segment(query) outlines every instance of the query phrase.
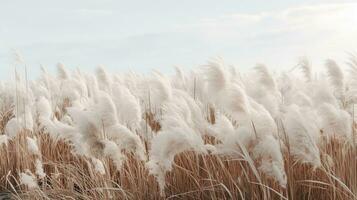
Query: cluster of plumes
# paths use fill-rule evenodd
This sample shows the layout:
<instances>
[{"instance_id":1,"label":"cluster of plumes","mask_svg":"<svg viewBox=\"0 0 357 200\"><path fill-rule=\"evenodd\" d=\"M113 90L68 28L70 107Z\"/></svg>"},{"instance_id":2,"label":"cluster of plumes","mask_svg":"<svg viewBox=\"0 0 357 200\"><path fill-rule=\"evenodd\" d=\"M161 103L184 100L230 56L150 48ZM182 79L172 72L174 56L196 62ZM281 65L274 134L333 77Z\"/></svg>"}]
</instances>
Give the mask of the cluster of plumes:
<instances>
[{"instance_id":1,"label":"cluster of plumes","mask_svg":"<svg viewBox=\"0 0 357 200\"><path fill-rule=\"evenodd\" d=\"M287 186L283 155L288 151L294 157L296 162L306 163L316 168L321 167L319 146L333 138L348 143L354 143L352 128L354 105L357 100L357 60L351 58L349 76L346 76L337 63L332 60L326 61L326 70L314 73L311 65L306 59L302 59L294 70L275 75L260 63L250 73L242 75L235 66L227 66L221 58L210 60L207 64L186 72L176 66L174 75L164 75L156 71L149 75L138 74L133 72L122 74L110 74L100 65L93 75L78 70L70 71L62 64L58 64L56 77L42 68L42 76L34 81L26 81L17 71L15 82L0 82L0 105L12 105L14 117L8 121L0 138L0 145L6 145L8 140L25 131L30 132L41 130L41 134L47 134L55 141L64 140L73 146L73 154L84 156L89 159L99 174L105 174L106 170L102 160L106 157L112 160L119 171L129 152L145 163L149 171L156 178L163 193L165 186L165 174L173 168L175 155L187 151L203 154L236 157L248 161L251 167L277 181L283 187ZM42 167L40 151L37 146L36 138L27 137L28 149L36 158L36 175L40 178L45 177ZM37 188L33 183L34 175L29 171L20 174L20 180L32 188ZM214 138L213 142L204 138Z\"/></svg>"}]
</instances>

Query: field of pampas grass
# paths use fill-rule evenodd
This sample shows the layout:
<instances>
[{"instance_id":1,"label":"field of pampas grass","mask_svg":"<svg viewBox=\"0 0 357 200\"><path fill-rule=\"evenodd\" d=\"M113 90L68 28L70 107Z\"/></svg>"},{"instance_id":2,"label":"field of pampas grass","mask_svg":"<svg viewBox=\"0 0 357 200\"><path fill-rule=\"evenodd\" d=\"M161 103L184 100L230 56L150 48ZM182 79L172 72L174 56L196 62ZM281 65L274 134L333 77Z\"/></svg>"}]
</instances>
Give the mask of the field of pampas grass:
<instances>
[{"instance_id":1,"label":"field of pampas grass","mask_svg":"<svg viewBox=\"0 0 357 200\"><path fill-rule=\"evenodd\" d=\"M57 74L51 74L43 66L41 75L35 80L28 80L26 64L19 57L14 65L14 81L0 81L0 199L198 199L269 199L294 200L304 199L319 200L338 199L342 200L357 199L357 148L355 116L355 105L357 101L357 57L352 55L345 66L340 67L334 60L327 59L324 70L316 70L306 58L302 58L295 68L287 72L273 72L261 63L246 73L241 73L238 68L225 63L221 58L212 59L205 64L191 70L184 70L176 67L174 75L166 75L156 71L149 74L141 74L133 72L113 74L100 65L94 73L85 73L79 69L71 70L61 63L57 64Z\"/></svg>"}]
</instances>

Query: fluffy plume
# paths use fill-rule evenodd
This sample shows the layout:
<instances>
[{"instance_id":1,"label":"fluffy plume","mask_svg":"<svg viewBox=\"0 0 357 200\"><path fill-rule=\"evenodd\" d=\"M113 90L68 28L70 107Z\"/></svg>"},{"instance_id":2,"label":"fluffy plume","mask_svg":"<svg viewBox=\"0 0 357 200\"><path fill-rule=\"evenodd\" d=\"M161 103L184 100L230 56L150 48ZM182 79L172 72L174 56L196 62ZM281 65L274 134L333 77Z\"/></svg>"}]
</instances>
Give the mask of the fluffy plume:
<instances>
[{"instance_id":1,"label":"fluffy plume","mask_svg":"<svg viewBox=\"0 0 357 200\"><path fill-rule=\"evenodd\" d=\"M41 127L45 129L46 131L51 137L53 139L56 141L59 139L62 139L72 141L72 142L77 139L79 135L77 134L78 132L75 128L67 124L61 122L54 118L53 121L47 118L40 118L40 121Z\"/></svg>"},{"instance_id":2,"label":"fluffy plume","mask_svg":"<svg viewBox=\"0 0 357 200\"><path fill-rule=\"evenodd\" d=\"M328 86L325 82L323 82L313 86L315 89L311 91L310 92L315 107L319 107L321 104L325 103L333 105L337 107L339 105L336 98L331 91Z\"/></svg>"},{"instance_id":3,"label":"fluffy plume","mask_svg":"<svg viewBox=\"0 0 357 200\"><path fill-rule=\"evenodd\" d=\"M255 68L260 78L259 79L261 85L271 90L275 90L276 88L276 84L274 79L268 70L266 66L262 64L258 64Z\"/></svg>"},{"instance_id":4,"label":"fluffy plume","mask_svg":"<svg viewBox=\"0 0 357 200\"><path fill-rule=\"evenodd\" d=\"M172 86L177 89L186 90L187 88L186 84L186 80L185 75L183 71L180 67L176 66L174 66L175 72L175 76L173 78L171 82Z\"/></svg>"},{"instance_id":5,"label":"fluffy plume","mask_svg":"<svg viewBox=\"0 0 357 200\"><path fill-rule=\"evenodd\" d=\"M346 139L351 139L352 129L352 124L351 116L345 111L337 108L330 104L323 104L319 107L318 111L321 117L320 128L323 132L323 135L329 138Z\"/></svg>"},{"instance_id":6,"label":"fluffy plume","mask_svg":"<svg viewBox=\"0 0 357 200\"><path fill-rule=\"evenodd\" d=\"M101 155L104 147L102 143L100 142L103 137L100 131L96 125L94 118L94 114L93 114L89 112L85 112L75 108L67 108L68 112L71 116L73 119L75 124L78 131L81 135L81 140L82 140L84 144L88 145L88 147L90 147L89 151L92 155L97 156Z\"/></svg>"},{"instance_id":7,"label":"fluffy plume","mask_svg":"<svg viewBox=\"0 0 357 200\"><path fill-rule=\"evenodd\" d=\"M315 167L319 167L321 164L320 159L320 155L319 150L317 144L317 137L319 133L319 130L317 126L317 122L307 121L299 110L299 108L295 105L290 106L288 111L284 118L284 125L286 133L288 136L291 153L297 160L303 163L307 163L311 164Z\"/></svg>"},{"instance_id":8,"label":"fluffy plume","mask_svg":"<svg viewBox=\"0 0 357 200\"><path fill-rule=\"evenodd\" d=\"M172 127L167 130L160 131L157 135L153 137L150 153L149 151L150 159L147 165L151 174L155 175L160 187L161 193L163 193L165 185L165 176L166 172L172 170L172 163L174 159L175 155L187 151L192 150L198 153L206 153L207 151L206 147L203 142L202 138L191 129L180 119L173 116L167 116L168 118L166 122L172 125L166 127Z\"/></svg>"},{"instance_id":9,"label":"fluffy plume","mask_svg":"<svg viewBox=\"0 0 357 200\"><path fill-rule=\"evenodd\" d=\"M25 169L25 173L20 173L19 175L19 179L20 183L27 186L30 190L35 189L39 188L38 187L37 181L35 176L27 169L26 171Z\"/></svg>"},{"instance_id":10,"label":"fluffy plume","mask_svg":"<svg viewBox=\"0 0 357 200\"><path fill-rule=\"evenodd\" d=\"M223 60L217 58L217 59L209 61L205 66L204 70L205 80L207 84L207 90L210 92L216 92L222 90L229 82L229 75L225 68L224 67Z\"/></svg>"},{"instance_id":11,"label":"fluffy plume","mask_svg":"<svg viewBox=\"0 0 357 200\"><path fill-rule=\"evenodd\" d=\"M127 128L126 127L119 124L115 125L107 128L106 132L108 136L108 138L116 142L121 150L124 150L135 153L136 156L142 160L146 159L144 146L139 136L132 132Z\"/></svg>"},{"instance_id":12,"label":"fluffy plume","mask_svg":"<svg viewBox=\"0 0 357 200\"><path fill-rule=\"evenodd\" d=\"M63 63L58 63L57 65L57 69L58 77L61 79L68 79L70 76L70 74Z\"/></svg>"},{"instance_id":13,"label":"fluffy plume","mask_svg":"<svg viewBox=\"0 0 357 200\"><path fill-rule=\"evenodd\" d=\"M299 65L307 82L310 82L312 79L312 68L311 64L307 58L305 57L304 57L299 60Z\"/></svg>"},{"instance_id":14,"label":"fluffy plume","mask_svg":"<svg viewBox=\"0 0 357 200\"><path fill-rule=\"evenodd\" d=\"M141 121L142 116L141 115L141 108L139 102L134 95L130 92L128 88L125 87L118 84L113 85L113 100L116 106L118 118L121 123L126 124L130 127L137 128Z\"/></svg>"},{"instance_id":15,"label":"fluffy plume","mask_svg":"<svg viewBox=\"0 0 357 200\"><path fill-rule=\"evenodd\" d=\"M36 173L38 177L42 179L42 177L43 179L46 175L43 169L43 165L40 159L36 159L35 164Z\"/></svg>"},{"instance_id":16,"label":"fluffy plume","mask_svg":"<svg viewBox=\"0 0 357 200\"><path fill-rule=\"evenodd\" d=\"M148 82L148 90L147 90L145 95L148 96L144 99L148 99L148 103L150 100L150 104L155 107L161 107L161 104L166 101L170 100L172 97L172 89L170 81L165 76L158 72L153 72L153 76ZM149 94L146 93L149 92ZM146 85L145 88L147 87Z\"/></svg>"},{"instance_id":17,"label":"fluffy plume","mask_svg":"<svg viewBox=\"0 0 357 200\"><path fill-rule=\"evenodd\" d=\"M114 125L118 123L117 117L117 113L115 105L113 101L108 94L104 93L101 93L101 95L98 100L98 102L95 106L94 111L101 121L102 123L103 128L106 128Z\"/></svg>"},{"instance_id":18,"label":"fluffy plume","mask_svg":"<svg viewBox=\"0 0 357 200\"><path fill-rule=\"evenodd\" d=\"M30 153L34 155L41 155L40 151L38 147L36 139L30 138L31 137L26 137L27 143L27 148Z\"/></svg>"},{"instance_id":19,"label":"fluffy plume","mask_svg":"<svg viewBox=\"0 0 357 200\"><path fill-rule=\"evenodd\" d=\"M106 173L105 170L105 169L104 165L102 161L96 158L92 158L91 160L94 166L94 170L100 174L103 175Z\"/></svg>"},{"instance_id":20,"label":"fluffy plume","mask_svg":"<svg viewBox=\"0 0 357 200\"><path fill-rule=\"evenodd\" d=\"M264 139L260 140L258 144L255 147L253 151L253 155L255 159L259 159L261 160L261 164L258 169L260 170L269 176L273 177L276 181L277 180L282 187L286 187L287 180L286 175L284 169L284 163L281 151L280 150L280 146L277 140L272 137L272 136L269 135L264 137Z\"/></svg>"},{"instance_id":21,"label":"fluffy plume","mask_svg":"<svg viewBox=\"0 0 357 200\"><path fill-rule=\"evenodd\" d=\"M121 153L121 152L116 143L113 142L108 140L103 140L102 143L104 145L104 149L103 151L104 155L110 157L108 158L112 159L118 171L119 170L120 170L124 160L124 157Z\"/></svg>"},{"instance_id":22,"label":"fluffy plume","mask_svg":"<svg viewBox=\"0 0 357 200\"><path fill-rule=\"evenodd\" d=\"M37 111L39 115L40 118L49 119L51 117L52 113L52 111L50 103L45 97L41 97L38 101L36 107L37 105Z\"/></svg>"},{"instance_id":23,"label":"fluffy plume","mask_svg":"<svg viewBox=\"0 0 357 200\"><path fill-rule=\"evenodd\" d=\"M245 93L239 85L233 84L225 91L225 96L220 99L219 105L228 113L233 116L236 120L240 120L243 118L245 118L250 111L249 104L249 102Z\"/></svg>"},{"instance_id":24,"label":"fluffy plume","mask_svg":"<svg viewBox=\"0 0 357 200\"><path fill-rule=\"evenodd\" d=\"M13 118L6 124L5 131L6 135L10 137L11 138L15 137L22 129L20 123L19 125L19 120L17 118Z\"/></svg>"},{"instance_id":25,"label":"fluffy plume","mask_svg":"<svg viewBox=\"0 0 357 200\"><path fill-rule=\"evenodd\" d=\"M111 85L112 81L111 78L105 70L103 65L100 65L96 70L96 77L98 81L99 87L102 90L109 92L110 90Z\"/></svg>"},{"instance_id":26,"label":"fluffy plume","mask_svg":"<svg viewBox=\"0 0 357 200\"><path fill-rule=\"evenodd\" d=\"M236 155L241 153L240 151L240 147L239 145L243 143L246 146L248 146L249 141L244 138L245 134L246 128L245 128L241 126L239 128L235 128L232 123L226 116L222 115L221 115L217 117L216 123L212 126L211 127L210 132L215 138L221 142L221 143L217 144L216 146L217 150L216 153L227 155ZM252 136L254 135L249 135ZM253 137L248 137L251 138Z\"/></svg>"},{"instance_id":27,"label":"fluffy plume","mask_svg":"<svg viewBox=\"0 0 357 200\"><path fill-rule=\"evenodd\" d=\"M313 103L310 97L304 93L300 91L298 92L294 93L296 94L290 95L292 96L291 101L292 104L295 104L302 107L312 107L313 105Z\"/></svg>"},{"instance_id":28,"label":"fluffy plume","mask_svg":"<svg viewBox=\"0 0 357 200\"><path fill-rule=\"evenodd\" d=\"M335 61L334 61L330 59L326 61L326 66L328 70L328 75L330 79L331 83L335 89L336 95L338 95L338 97L342 97L340 96L343 95L344 91L344 75L342 71Z\"/></svg>"}]
</instances>

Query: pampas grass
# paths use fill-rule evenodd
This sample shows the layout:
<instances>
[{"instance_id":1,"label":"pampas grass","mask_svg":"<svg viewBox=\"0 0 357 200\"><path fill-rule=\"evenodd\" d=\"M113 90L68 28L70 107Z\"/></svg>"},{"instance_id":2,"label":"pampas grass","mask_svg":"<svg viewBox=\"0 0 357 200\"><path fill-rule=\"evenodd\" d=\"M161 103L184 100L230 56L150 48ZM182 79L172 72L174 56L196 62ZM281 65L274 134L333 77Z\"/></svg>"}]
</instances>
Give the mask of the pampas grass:
<instances>
[{"instance_id":1,"label":"pampas grass","mask_svg":"<svg viewBox=\"0 0 357 200\"><path fill-rule=\"evenodd\" d=\"M268 67L260 64L250 73L241 75L235 67L227 65L222 58L213 59L196 70L186 71L176 67L176 74L171 76L155 71L149 75L134 74L110 74L102 65L92 74L69 70L64 64L57 64L57 75L51 75L42 65L41 79L25 82L17 72L15 82L0 82L0 182L1 190L9 192L14 199L265 199L357 199L357 171L356 128L354 112L354 105L357 95L356 58L352 56L349 62L350 71L345 71L333 60L326 61L326 74L314 75L311 63L304 57L297 65L302 71L291 71L280 74L270 72Z\"/></svg>"}]
</instances>

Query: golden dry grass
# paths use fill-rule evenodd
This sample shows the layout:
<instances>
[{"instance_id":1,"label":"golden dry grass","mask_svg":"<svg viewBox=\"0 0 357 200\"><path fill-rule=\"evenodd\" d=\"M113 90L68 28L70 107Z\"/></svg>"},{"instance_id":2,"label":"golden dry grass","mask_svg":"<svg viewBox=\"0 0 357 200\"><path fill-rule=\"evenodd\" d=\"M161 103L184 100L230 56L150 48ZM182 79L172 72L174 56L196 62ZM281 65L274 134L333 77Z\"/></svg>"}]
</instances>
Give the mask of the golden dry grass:
<instances>
[{"instance_id":1,"label":"golden dry grass","mask_svg":"<svg viewBox=\"0 0 357 200\"><path fill-rule=\"evenodd\" d=\"M281 143L285 166L285 171L287 175L287 187L283 188L275 181L261 173L255 168L259 163L250 163L242 157L235 158L219 155L201 155L194 152L185 152L176 156L172 172L166 173L166 181L165 196L161 196L158 184L153 176L149 174L144 162L137 160L134 155L127 154L127 159L122 169L118 171L112 161L108 158L100 158L105 167L106 175L101 175L96 172L89 158L75 155L71 152L72 148L70 144L61 140L55 141L46 133L41 130L23 131L5 145L0 146L0 191L10 192L13 199L149 199L262 199L266 200L275 199L303 199L320 200L336 199L340 200L357 199L357 149L355 145L334 139L325 142L319 146L321 157L322 167L315 169L309 165L300 163L290 155L287 139ZM47 176L43 179L38 180L39 189L30 190L19 182L19 173L28 169L35 171L35 158L27 149L26 136L36 136L41 151L44 170ZM154 120L152 113L146 113L145 118L148 125L156 132L160 130L160 124ZM1 113L0 130L2 131L8 120L12 118L12 109ZM213 124L215 120L214 112L211 108L207 120ZM212 144L216 142L214 138L206 137L204 142ZM151 146L145 142L145 147Z\"/></svg>"},{"instance_id":2,"label":"golden dry grass","mask_svg":"<svg viewBox=\"0 0 357 200\"><path fill-rule=\"evenodd\" d=\"M285 169L288 179L287 188L282 188L273 180L261 174L257 177L247 161L239 158L232 158L213 155L199 155L192 152L186 152L176 156L173 170L167 174L166 179L167 186L165 190L165 197L161 197L158 186L154 177L149 175L144 163L135 159L131 154L128 158L121 171L117 171L113 163L107 158L102 159L106 169L106 175L101 175L96 173L89 159L73 155L69 144L63 141L55 142L46 134L39 131L34 134L38 139L45 171L47 175L43 180L39 180L39 189L30 191L18 182L18 174L26 169L33 171L35 158L27 152L25 136L33 134L29 132L22 132L7 145L2 146L0 152L1 161L0 174L0 180L1 190L13 193L13 198L26 199L166 199L296 199L356 199L357 187L357 152L355 147L334 140L320 147L322 167L314 169L308 165L298 163L289 154L288 148L284 151Z\"/></svg>"}]
</instances>

